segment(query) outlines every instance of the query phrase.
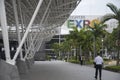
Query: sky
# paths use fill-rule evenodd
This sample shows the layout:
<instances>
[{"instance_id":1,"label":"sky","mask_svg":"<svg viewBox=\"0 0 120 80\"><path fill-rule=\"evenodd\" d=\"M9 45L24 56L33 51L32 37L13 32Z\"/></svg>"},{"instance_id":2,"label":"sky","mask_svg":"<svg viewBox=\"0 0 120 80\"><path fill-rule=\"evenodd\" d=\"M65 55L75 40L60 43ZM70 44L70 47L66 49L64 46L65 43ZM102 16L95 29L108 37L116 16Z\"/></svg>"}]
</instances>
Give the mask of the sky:
<instances>
[{"instance_id":1,"label":"sky","mask_svg":"<svg viewBox=\"0 0 120 80\"><path fill-rule=\"evenodd\" d=\"M112 11L105 5L108 3L112 3L118 7L120 8L120 0L81 0L81 1L77 7L76 8L71 15L105 15L107 13L112 13Z\"/></svg>"},{"instance_id":2,"label":"sky","mask_svg":"<svg viewBox=\"0 0 120 80\"><path fill-rule=\"evenodd\" d=\"M106 6L107 3L111 3L118 7L120 10L120 0L81 0L81 2L79 4L72 13L71 16L78 15L78 16L85 15L83 16L88 15L100 15L101 16L109 13L113 13L110 9L110 8ZM68 34L69 32L70 31L66 28L68 27L62 26L61 30L61 34ZM110 28L109 31L112 31Z\"/></svg>"}]
</instances>

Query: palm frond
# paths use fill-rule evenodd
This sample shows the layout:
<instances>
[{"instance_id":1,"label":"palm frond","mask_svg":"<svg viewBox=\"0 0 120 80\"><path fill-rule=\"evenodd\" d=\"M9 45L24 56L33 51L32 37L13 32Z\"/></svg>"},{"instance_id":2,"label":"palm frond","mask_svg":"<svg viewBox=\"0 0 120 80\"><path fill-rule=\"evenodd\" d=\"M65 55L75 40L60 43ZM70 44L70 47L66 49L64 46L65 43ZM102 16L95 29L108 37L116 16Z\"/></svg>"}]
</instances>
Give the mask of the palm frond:
<instances>
[{"instance_id":1,"label":"palm frond","mask_svg":"<svg viewBox=\"0 0 120 80\"><path fill-rule=\"evenodd\" d=\"M116 19L114 14L108 14L104 15L101 19L101 23L103 23L111 19Z\"/></svg>"},{"instance_id":2,"label":"palm frond","mask_svg":"<svg viewBox=\"0 0 120 80\"><path fill-rule=\"evenodd\" d=\"M118 19L120 22L120 8L118 11Z\"/></svg>"},{"instance_id":3,"label":"palm frond","mask_svg":"<svg viewBox=\"0 0 120 80\"><path fill-rule=\"evenodd\" d=\"M102 29L107 28L107 24L100 24L100 26Z\"/></svg>"},{"instance_id":4,"label":"palm frond","mask_svg":"<svg viewBox=\"0 0 120 80\"><path fill-rule=\"evenodd\" d=\"M116 6L114 4L110 3L108 3L107 6L117 15L118 14L118 10Z\"/></svg>"}]
</instances>

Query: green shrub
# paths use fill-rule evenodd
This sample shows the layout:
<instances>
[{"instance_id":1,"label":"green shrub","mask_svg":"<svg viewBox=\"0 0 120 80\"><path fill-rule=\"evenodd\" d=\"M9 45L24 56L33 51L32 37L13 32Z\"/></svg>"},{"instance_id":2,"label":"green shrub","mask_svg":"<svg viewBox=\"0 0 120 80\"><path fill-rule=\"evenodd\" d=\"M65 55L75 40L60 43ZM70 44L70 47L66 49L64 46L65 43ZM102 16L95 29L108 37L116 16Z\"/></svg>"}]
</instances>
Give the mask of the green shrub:
<instances>
[{"instance_id":1,"label":"green shrub","mask_svg":"<svg viewBox=\"0 0 120 80\"><path fill-rule=\"evenodd\" d=\"M67 62L76 63L78 64L80 62L77 60L70 60Z\"/></svg>"},{"instance_id":2,"label":"green shrub","mask_svg":"<svg viewBox=\"0 0 120 80\"><path fill-rule=\"evenodd\" d=\"M105 69L108 70L116 72L120 72L120 66L106 66Z\"/></svg>"},{"instance_id":3,"label":"green shrub","mask_svg":"<svg viewBox=\"0 0 120 80\"><path fill-rule=\"evenodd\" d=\"M112 61L109 59L103 58L105 62L106 61Z\"/></svg>"},{"instance_id":4,"label":"green shrub","mask_svg":"<svg viewBox=\"0 0 120 80\"><path fill-rule=\"evenodd\" d=\"M92 60L90 60L85 62L87 63L85 64L89 65L93 64L94 61Z\"/></svg>"},{"instance_id":5,"label":"green shrub","mask_svg":"<svg viewBox=\"0 0 120 80\"><path fill-rule=\"evenodd\" d=\"M52 56L48 55L46 56L47 60L50 60L52 58L50 57Z\"/></svg>"},{"instance_id":6,"label":"green shrub","mask_svg":"<svg viewBox=\"0 0 120 80\"><path fill-rule=\"evenodd\" d=\"M70 60L76 60L76 56L72 56L71 55Z\"/></svg>"}]
</instances>

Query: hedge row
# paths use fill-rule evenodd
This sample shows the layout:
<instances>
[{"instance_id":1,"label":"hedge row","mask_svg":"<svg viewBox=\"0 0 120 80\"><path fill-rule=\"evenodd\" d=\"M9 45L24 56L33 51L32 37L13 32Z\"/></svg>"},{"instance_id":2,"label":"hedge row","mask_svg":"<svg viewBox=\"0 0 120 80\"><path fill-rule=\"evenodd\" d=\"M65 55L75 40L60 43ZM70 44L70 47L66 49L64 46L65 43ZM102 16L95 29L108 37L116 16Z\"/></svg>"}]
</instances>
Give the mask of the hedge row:
<instances>
[{"instance_id":1,"label":"hedge row","mask_svg":"<svg viewBox=\"0 0 120 80\"><path fill-rule=\"evenodd\" d=\"M120 72L120 66L106 66L105 69L108 70L116 72Z\"/></svg>"}]
</instances>

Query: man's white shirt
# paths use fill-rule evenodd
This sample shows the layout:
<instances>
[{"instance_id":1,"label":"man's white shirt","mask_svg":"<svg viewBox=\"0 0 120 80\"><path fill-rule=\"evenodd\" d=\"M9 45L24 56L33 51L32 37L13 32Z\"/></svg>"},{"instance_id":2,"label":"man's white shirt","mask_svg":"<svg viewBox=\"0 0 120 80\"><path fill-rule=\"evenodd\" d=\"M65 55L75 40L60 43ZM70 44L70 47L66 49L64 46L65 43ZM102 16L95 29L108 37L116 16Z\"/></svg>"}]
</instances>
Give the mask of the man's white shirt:
<instances>
[{"instance_id":1,"label":"man's white shirt","mask_svg":"<svg viewBox=\"0 0 120 80\"><path fill-rule=\"evenodd\" d=\"M103 60L102 57L98 56L94 59L94 62L99 65L103 64Z\"/></svg>"}]
</instances>

